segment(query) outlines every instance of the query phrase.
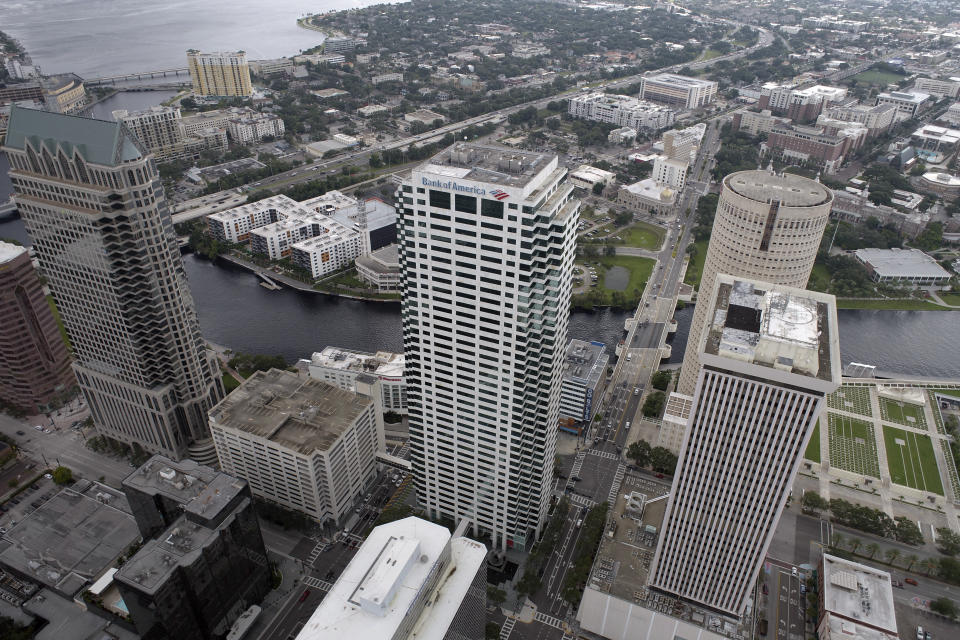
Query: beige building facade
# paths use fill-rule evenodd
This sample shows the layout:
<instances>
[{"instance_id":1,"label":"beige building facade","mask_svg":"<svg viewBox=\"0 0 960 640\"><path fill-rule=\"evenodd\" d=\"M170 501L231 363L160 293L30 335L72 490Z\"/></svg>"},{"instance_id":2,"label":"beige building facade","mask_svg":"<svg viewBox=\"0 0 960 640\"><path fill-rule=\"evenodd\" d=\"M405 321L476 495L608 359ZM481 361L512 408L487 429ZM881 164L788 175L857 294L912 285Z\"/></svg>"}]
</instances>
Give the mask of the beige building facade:
<instances>
[{"instance_id":1,"label":"beige building facade","mask_svg":"<svg viewBox=\"0 0 960 640\"><path fill-rule=\"evenodd\" d=\"M249 67L245 51L231 52L202 53L193 49L187 51L188 66L195 94L203 96L250 96L252 92Z\"/></svg>"}]
</instances>

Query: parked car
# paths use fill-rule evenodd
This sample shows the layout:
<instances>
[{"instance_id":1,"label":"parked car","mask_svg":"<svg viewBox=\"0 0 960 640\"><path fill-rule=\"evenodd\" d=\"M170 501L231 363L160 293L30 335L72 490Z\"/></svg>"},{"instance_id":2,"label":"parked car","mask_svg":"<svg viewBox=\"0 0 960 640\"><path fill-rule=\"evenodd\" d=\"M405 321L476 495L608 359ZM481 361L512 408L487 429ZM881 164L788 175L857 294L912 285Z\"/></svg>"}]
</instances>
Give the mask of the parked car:
<instances>
[{"instance_id":1,"label":"parked car","mask_svg":"<svg viewBox=\"0 0 960 640\"><path fill-rule=\"evenodd\" d=\"M914 586L918 586L918 582L915 579L911 578L905 578L904 582L906 582L906 583Z\"/></svg>"},{"instance_id":2,"label":"parked car","mask_svg":"<svg viewBox=\"0 0 960 640\"><path fill-rule=\"evenodd\" d=\"M17 430L16 433L19 436L24 436L26 435L24 431L20 430Z\"/></svg>"},{"instance_id":3,"label":"parked car","mask_svg":"<svg viewBox=\"0 0 960 640\"><path fill-rule=\"evenodd\" d=\"M300 603L304 602L309 596L311 592L311 590L310 589L306 589L302 594L299 599Z\"/></svg>"}]
</instances>

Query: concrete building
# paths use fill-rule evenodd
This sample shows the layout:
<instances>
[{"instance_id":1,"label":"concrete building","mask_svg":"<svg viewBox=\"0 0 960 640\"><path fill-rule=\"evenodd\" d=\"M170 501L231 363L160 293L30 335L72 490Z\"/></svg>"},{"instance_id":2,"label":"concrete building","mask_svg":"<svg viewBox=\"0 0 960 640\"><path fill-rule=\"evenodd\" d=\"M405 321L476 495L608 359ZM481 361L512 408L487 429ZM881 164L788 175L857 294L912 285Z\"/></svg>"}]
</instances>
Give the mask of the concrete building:
<instances>
[{"instance_id":1,"label":"concrete building","mask_svg":"<svg viewBox=\"0 0 960 640\"><path fill-rule=\"evenodd\" d=\"M303 379L290 372L273 369L254 373L210 412L210 426L221 469L248 482L254 495L260 498L300 512L321 523L331 521L343 526L359 498L376 475L375 455L385 448L382 421L372 397L343 390L312 378Z\"/></svg>"},{"instance_id":2,"label":"concrete building","mask_svg":"<svg viewBox=\"0 0 960 640\"><path fill-rule=\"evenodd\" d=\"M603 343L571 340L567 347L563 368L560 407L560 428L579 434L581 425L588 426L592 418L595 397L599 397L602 385L605 380L609 356Z\"/></svg>"},{"instance_id":3,"label":"concrete building","mask_svg":"<svg viewBox=\"0 0 960 640\"><path fill-rule=\"evenodd\" d=\"M377 104L363 106L357 109L357 114L363 117L371 117L378 114L384 114L389 112L389 109L385 106Z\"/></svg>"},{"instance_id":4,"label":"concrete building","mask_svg":"<svg viewBox=\"0 0 960 640\"><path fill-rule=\"evenodd\" d=\"M688 77L675 74L664 73L641 78L640 98L644 100L691 109L702 107L712 103L716 98L718 86L717 82Z\"/></svg>"},{"instance_id":5,"label":"concrete building","mask_svg":"<svg viewBox=\"0 0 960 640\"><path fill-rule=\"evenodd\" d=\"M952 276L932 258L918 249L884 249L868 248L855 250L856 259L866 267L874 281L898 286L937 287L946 285Z\"/></svg>"},{"instance_id":6,"label":"concrete building","mask_svg":"<svg viewBox=\"0 0 960 640\"><path fill-rule=\"evenodd\" d=\"M60 74L60 75L44 77L40 82L43 92L43 98L46 110L60 114L79 114L88 103L87 95L82 78L74 74Z\"/></svg>"},{"instance_id":7,"label":"concrete building","mask_svg":"<svg viewBox=\"0 0 960 640\"><path fill-rule=\"evenodd\" d=\"M5 406L15 407L32 415L52 410L69 397L76 384L70 365L70 357L56 321L44 295L43 288L26 248L0 241L0 400Z\"/></svg>"},{"instance_id":8,"label":"concrete building","mask_svg":"<svg viewBox=\"0 0 960 640\"><path fill-rule=\"evenodd\" d=\"M707 128L703 122L689 127L678 130L671 130L664 133L662 137L663 147L663 155L668 158L685 161L689 163L695 160Z\"/></svg>"},{"instance_id":9,"label":"concrete building","mask_svg":"<svg viewBox=\"0 0 960 640\"><path fill-rule=\"evenodd\" d=\"M247 97L252 94L249 65L244 51L233 52L202 53L196 49L187 50L187 60L194 93L199 96L207 96L226 97L230 96Z\"/></svg>"},{"instance_id":10,"label":"concrete building","mask_svg":"<svg viewBox=\"0 0 960 640\"><path fill-rule=\"evenodd\" d=\"M734 113L732 121L734 131L742 131L751 135L758 136L764 133L769 134L773 127L778 126L789 126L790 122L789 118L773 116L770 110L763 110L758 112L747 110Z\"/></svg>"},{"instance_id":11,"label":"concrete building","mask_svg":"<svg viewBox=\"0 0 960 640\"><path fill-rule=\"evenodd\" d=\"M939 79L920 77L915 80L913 88L914 92L929 94L939 99L946 97L956 99L960 93L960 79L955 78L945 79Z\"/></svg>"},{"instance_id":12,"label":"concrete building","mask_svg":"<svg viewBox=\"0 0 960 640\"><path fill-rule=\"evenodd\" d=\"M313 352L307 368L311 378L325 382L345 390L357 392L357 378L361 375L373 376L380 381L380 404L383 411L391 411L402 414L407 414L407 385L404 375L405 355L382 351L375 353L369 353L328 346L320 352Z\"/></svg>"},{"instance_id":13,"label":"concrete building","mask_svg":"<svg viewBox=\"0 0 960 640\"><path fill-rule=\"evenodd\" d=\"M38 81L4 84L0 84L0 106L3 106L18 102L27 101L37 103L43 103L44 99L44 93Z\"/></svg>"},{"instance_id":14,"label":"concrete building","mask_svg":"<svg viewBox=\"0 0 960 640\"><path fill-rule=\"evenodd\" d=\"M414 517L409 517L375 527L297 636L295 640L339 640L352 637L370 640L483 640L486 617L486 546L462 536L468 523L463 522L452 535L445 527Z\"/></svg>"},{"instance_id":15,"label":"concrete building","mask_svg":"<svg viewBox=\"0 0 960 640\"><path fill-rule=\"evenodd\" d=\"M227 129L230 120L248 112L243 109L232 109L221 109L202 112L181 118L180 125L185 135L194 135L206 129Z\"/></svg>"},{"instance_id":16,"label":"concrete building","mask_svg":"<svg viewBox=\"0 0 960 640\"><path fill-rule=\"evenodd\" d=\"M832 174L839 170L850 152L861 146L866 136L866 130L858 125L850 124L854 128L829 131L823 126L789 125L780 124L772 126L762 149L777 158L789 162L812 164L821 168L826 174Z\"/></svg>"},{"instance_id":17,"label":"concrete building","mask_svg":"<svg viewBox=\"0 0 960 640\"><path fill-rule=\"evenodd\" d=\"M4 150L8 153L15 200L72 342L75 373L99 434L177 459L187 456L208 460L211 450L205 413L224 396L216 358L203 341L154 159L121 123L15 108L12 112Z\"/></svg>"},{"instance_id":18,"label":"concrete building","mask_svg":"<svg viewBox=\"0 0 960 640\"><path fill-rule=\"evenodd\" d=\"M668 108L628 96L602 93L598 92L574 97L569 100L568 112L574 117L627 127L637 130L657 131L672 125L675 119L675 112Z\"/></svg>"},{"instance_id":19,"label":"concrete building","mask_svg":"<svg viewBox=\"0 0 960 640\"><path fill-rule=\"evenodd\" d=\"M359 278L382 293L390 293L400 291L401 284L400 267L398 248L397 244L391 244L355 258L355 264Z\"/></svg>"},{"instance_id":20,"label":"concrete building","mask_svg":"<svg viewBox=\"0 0 960 640\"><path fill-rule=\"evenodd\" d=\"M116 110L112 112L113 119L124 124L143 145L159 160L163 160L182 157L184 153L184 133L180 126L181 115L180 108L158 105L145 110L132 113L126 110Z\"/></svg>"},{"instance_id":21,"label":"concrete building","mask_svg":"<svg viewBox=\"0 0 960 640\"><path fill-rule=\"evenodd\" d=\"M124 489L139 498L145 495L163 496L162 501L176 506L170 514L166 504L156 503L154 515L144 517L150 525L141 531L144 545L117 570L113 577L138 633L144 638L166 638L180 640L211 640L223 638L243 611L262 600L271 588L271 569L249 487L243 480L187 461L180 465L162 456L154 456L124 481ZM168 526L158 530L151 523L168 520ZM137 508L146 513L152 505L142 501Z\"/></svg>"},{"instance_id":22,"label":"concrete building","mask_svg":"<svg viewBox=\"0 0 960 640\"><path fill-rule=\"evenodd\" d=\"M785 116L798 123L808 123L816 119L828 104L841 102L847 95L847 89L840 87L833 87L820 85L799 89L791 85L781 85L774 83L767 83L761 87L758 106L762 110L768 110L773 114L779 116Z\"/></svg>"},{"instance_id":23,"label":"concrete building","mask_svg":"<svg viewBox=\"0 0 960 640\"><path fill-rule=\"evenodd\" d=\"M960 126L960 101L950 106L941 118L943 120L949 124L955 126Z\"/></svg>"},{"instance_id":24,"label":"concrete building","mask_svg":"<svg viewBox=\"0 0 960 640\"><path fill-rule=\"evenodd\" d=\"M581 165L579 168L569 174L568 178L569 182L575 186L590 191L597 184L602 184L606 186L614 183L617 175L613 172L603 170L587 165Z\"/></svg>"},{"instance_id":25,"label":"concrete building","mask_svg":"<svg viewBox=\"0 0 960 640\"><path fill-rule=\"evenodd\" d=\"M446 120L445 116L426 109L421 109L413 112L404 114L404 120L409 123L417 123L428 126L432 126L436 121L445 122Z\"/></svg>"},{"instance_id":26,"label":"concrete building","mask_svg":"<svg viewBox=\"0 0 960 640\"><path fill-rule=\"evenodd\" d=\"M700 282L700 292L709 296L714 287L714 279L722 273L800 288L806 287L829 216L834 197L833 192L816 181L790 174L777 175L766 171L755 170L735 173L725 176ZM699 370L698 351L701 333L707 322L708 305L696 305L677 389L682 395L693 395Z\"/></svg>"},{"instance_id":27,"label":"concrete building","mask_svg":"<svg viewBox=\"0 0 960 640\"><path fill-rule=\"evenodd\" d=\"M664 518L663 529L650 571L650 587L736 617L742 615L792 486L800 462L827 394L839 387L841 373L835 297L831 295L719 274L713 281L713 291L697 304L706 307L709 321L698 336L699 368L691 415Z\"/></svg>"},{"instance_id":28,"label":"concrete building","mask_svg":"<svg viewBox=\"0 0 960 640\"><path fill-rule=\"evenodd\" d=\"M343 53L353 51L357 44L355 40L351 37L345 36L335 36L325 38L323 42L323 49L324 53Z\"/></svg>"},{"instance_id":29,"label":"concrete building","mask_svg":"<svg viewBox=\"0 0 960 640\"><path fill-rule=\"evenodd\" d=\"M292 59L286 58L277 58L279 59L261 60L253 60L249 61L249 69L251 74L263 78L269 78L286 75L292 75L296 58Z\"/></svg>"},{"instance_id":30,"label":"concrete building","mask_svg":"<svg viewBox=\"0 0 960 640\"><path fill-rule=\"evenodd\" d=\"M934 125L924 125L911 134L910 141L917 154L923 161L933 164L942 164L950 161L955 155L960 147L960 130L946 128Z\"/></svg>"},{"instance_id":31,"label":"concrete building","mask_svg":"<svg viewBox=\"0 0 960 640\"><path fill-rule=\"evenodd\" d=\"M894 105L897 109L897 114L895 119L898 121L913 118L923 109L927 108L929 104L930 95L922 92L906 92L892 91L894 92L880 93L877 97L877 105L889 104Z\"/></svg>"},{"instance_id":32,"label":"concrete building","mask_svg":"<svg viewBox=\"0 0 960 640\"><path fill-rule=\"evenodd\" d=\"M628 185L622 186L617 193L617 203L638 211L643 211L658 215L669 215L673 212L676 201L677 191L669 186L658 183L653 177Z\"/></svg>"},{"instance_id":33,"label":"concrete building","mask_svg":"<svg viewBox=\"0 0 960 640\"><path fill-rule=\"evenodd\" d=\"M872 567L823 553L817 575L819 603L818 637L822 640L899 640L898 628L895 615L892 583L890 573Z\"/></svg>"},{"instance_id":34,"label":"concrete building","mask_svg":"<svg viewBox=\"0 0 960 640\"><path fill-rule=\"evenodd\" d=\"M890 104L880 104L872 106L856 104L854 105L834 106L826 109L824 113L831 119L856 123L864 125L868 130L870 136L875 136L887 132L895 122L898 111L896 105Z\"/></svg>"},{"instance_id":35,"label":"concrete building","mask_svg":"<svg viewBox=\"0 0 960 640\"><path fill-rule=\"evenodd\" d=\"M392 72L388 73L378 74L370 77L370 81L373 85L377 85L389 82L403 82L403 74L399 72Z\"/></svg>"},{"instance_id":36,"label":"concrete building","mask_svg":"<svg viewBox=\"0 0 960 640\"><path fill-rule=\"evenodd\" d=\"M608 137L608 142L612 144L625 144L633 142L636 138L638 133L636 129L629 127L621 127L611 131Z\"/></svg>"},{"instance_id":37,"label":"concrete building","mask_svg":"<svg viewBox=\"0 0 960 640\"><path fill-rule=\"evenodd\" d=\"M230 119L227 124L228 133L231 139L238 144L248 144L260 142L267 137L271 137L275 139L283 137L285 129L284 121L278 116L271 114L254 112Z\"/></svg>"},{"instance_id":38,"label":"concrete building","mask_svg":"<svg viewBox=\"0 0 960 640\"><path fill-rule=\"evenodd\" d=\"M397 193L400 217L403 335L407 370L412 461L419 501L433 518L471 519L475 533L489 534L495 547L529 549L544 523L550 494L559 412L562 361L566 344L575 237L580 205L556 156L512 150L503 146L455 144L414 169Z\"/></svg>"},{"instance_id":39,"label":"concrete building","mask_svg":"<svg viewBox=\"0 0 960 640\"><path fill-rule=\"evenodd\" d=\"M670 188L676 192L680 192L684 188L689 164L685 160L674 159L664 156L658 156L654 162L651 177L658 185L662 185Z\"/></svg>"}]
</instances>

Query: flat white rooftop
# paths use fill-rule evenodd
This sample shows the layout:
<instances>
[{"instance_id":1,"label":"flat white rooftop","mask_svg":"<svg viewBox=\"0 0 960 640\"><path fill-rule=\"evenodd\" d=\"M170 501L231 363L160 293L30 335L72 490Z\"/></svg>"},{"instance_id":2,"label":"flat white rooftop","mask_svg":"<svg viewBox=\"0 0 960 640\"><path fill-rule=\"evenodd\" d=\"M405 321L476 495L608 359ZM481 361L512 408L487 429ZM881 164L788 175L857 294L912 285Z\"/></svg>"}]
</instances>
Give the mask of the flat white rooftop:
<instances>
[{"instance_id":1,"label":"flat white rooftop","mask_svg":"<svg viewBox=\"0 0 960 640\"><path fill-rule=\"evenodd\" d=\"M11 243L0 241L0 265L11 261L23 253L24 253L28 250L24 247L16 245Z\"/></svg>"},{"instance_id":2,"label":"flat white rooftop","mask_svg":"<svg viewBox=\"0 0 960 640\"><path fill-rule=\"evenodd\" d=\"M896 635L897 629L890 573L858 563L825 554L823 558L823 604L825 611L851 621L865 623Z\"/></svg>"},{"instance_id":3,"label":"flat white rooftop","mask_svg":"<svg viewBox=\"0 0 960 640\"><path fill-rule=\"evenodd\" d=\"M925 278L949 278L950 274L944 269L932 258L918 249L886 249L869 248L856 250L855 255L862 262L869 265L880 277Z\"/></svg>"},{"instance_id":4,"label":"flat white rooftop","mask_svg":"<svg viewBox=\"0 0 960 640\"><path fill-rule=\"evenodd\" d=\"M404 354L381 351L374 353L361 352L327 345L321 352L313 352L310 361L311 365L325 368L363 373L374 373L378 375L392 377L403 377L405 360Z\"/></svg>"}]
</instances>

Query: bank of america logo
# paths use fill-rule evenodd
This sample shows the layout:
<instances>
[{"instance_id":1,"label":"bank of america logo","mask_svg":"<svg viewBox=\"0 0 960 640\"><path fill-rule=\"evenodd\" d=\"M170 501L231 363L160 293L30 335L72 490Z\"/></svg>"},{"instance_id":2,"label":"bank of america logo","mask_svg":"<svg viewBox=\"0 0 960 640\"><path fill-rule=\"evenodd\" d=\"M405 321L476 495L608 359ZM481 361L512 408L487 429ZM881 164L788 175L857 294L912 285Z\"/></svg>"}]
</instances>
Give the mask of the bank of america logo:
<instances>
[{"instance_id":1,"label":"bank of america logo","mask_svg":"<svg viewBox=\"0 0 960 640\"><path fill-rule=\"evenodd\" d=\"M494 190L490 192L493 197L499 201L509 198L509 194L500 190Z\"/></svg>"}]
</instances>

